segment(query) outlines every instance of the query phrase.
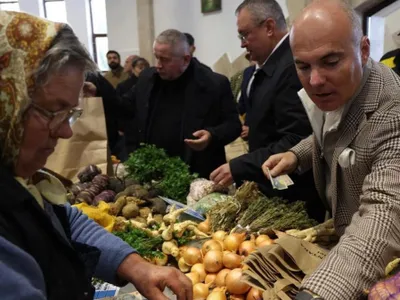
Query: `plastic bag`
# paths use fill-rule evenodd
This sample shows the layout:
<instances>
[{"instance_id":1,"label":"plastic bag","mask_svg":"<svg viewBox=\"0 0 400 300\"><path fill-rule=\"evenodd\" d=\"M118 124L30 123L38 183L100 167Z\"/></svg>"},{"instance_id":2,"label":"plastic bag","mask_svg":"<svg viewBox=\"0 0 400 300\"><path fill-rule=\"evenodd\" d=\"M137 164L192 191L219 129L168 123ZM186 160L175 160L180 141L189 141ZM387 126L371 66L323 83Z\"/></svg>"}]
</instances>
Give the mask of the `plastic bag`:
<instances>
[{"instance_id":1,"label":"plastic bag","mask_svg":"<svg viewBox=\"0 0 400 300\"><path fill-rule=\"evenodd\" d=\"M227 199L228 195L219 193L212 193L208 195L199 200L198 202L193 205L193 209L194 209L201 214L205 216L208 211L218 202L223 201Z\"/></svg>"}]
</instances>

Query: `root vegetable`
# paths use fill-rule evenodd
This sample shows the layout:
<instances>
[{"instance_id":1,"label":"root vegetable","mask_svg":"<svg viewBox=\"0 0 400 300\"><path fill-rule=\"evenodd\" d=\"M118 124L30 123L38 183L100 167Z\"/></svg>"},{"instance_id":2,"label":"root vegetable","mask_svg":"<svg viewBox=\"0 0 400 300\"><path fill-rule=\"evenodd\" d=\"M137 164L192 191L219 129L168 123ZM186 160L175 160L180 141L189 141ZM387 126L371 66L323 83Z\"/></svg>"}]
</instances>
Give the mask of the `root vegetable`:
<instances>
[{"instance_id":1,"label":"root vegetable","mask_svg":"<svg viewBox=\"0 0 400 300\"><path fill-rule=\"evenodd\" d=\"M228 274L229 274L231 270L229 269L223 269L217 274L215 282L217 287L222 287L226 286L226 278Z\"/></svg>"},{"instance_id":2,"label":"root vegetable","mask_svg":"<svg viewBox=\"0 0 400 300\"><path fill-rule=\"evenodd\" d=\"M172 255L173 257L177 257L179 254L179 250L177 246L177 242L174 240L170 240L172 241L167 241L163 243L162 248L162 252L167 255Z\"/></svg>"},{"instance_id":3,"label":"root vegetable","mask_svg":"<svg viewBox=\"0 0 400 300\"><path fill-rule=\"evenodd\" d=\"M162 232L167 229L167 227L165 223L163 221L160 225L159 232Z\"/></svg>"},{"instance_id":4,"label":"root vegetable","mask_svg":"<svg viewBox=\"0 0 400 300\"><path fill-rule=\"evenodd\" d=\"M146 204L146 201L140 199L135 197L129 196L123 196L126 198L127 202L127 204L133 203L137 205L138 206L145 204Z\"/></svg>"},{"instance_id":5,"label":"root vegetable","mask_svg":"<svg viewBox=\"0 0 400 300\"><path fill-rule=\"evenodd\" d=\"M146 219L149 215L151 213L151 209L147 207L142 207L144 208L139 209L139 213L141 217Z\"/></svg>"},{"instance_id":6,"label":"root vegetable","mask_svg":"<svg viewBox=\"0 0 400 300\"><path fill-rule=\"evenodd\" d=\"M151 204L150 208L151 208L153 213L162 215L162 216L166 214L167 205L165 201L160 198L153 198L148 200ZM163 221L161 220L159 223L160 223Z\"/></svg>"},{"instance_id":7,"label":"root vegetable","mask_svg":"<svg viewBox=\"0 0 400 300\"><path fill-rule=\"evenodd\" d=\"M221 290L213 290L209 295L206 300L227 300L226 297L225 291Z\"/></svg>"},{"instance_id":8,"label":"root vegetable","mask_svg":"<svg viewBox=\"0 0 400 300\"><path fill-rule=\"evenodd\" d=\"M197 248L195 247L188 247L184 253L183 252L183 257L187 265L192 266L196 264L197 263L201 263L202 261L201 251Z\"/></svg>"},{"instance_id":9,"label":"root vegetable","mask_svg":"<svg viewBox=\"0 0 400 300\"><path fill-rule=\"evenodd\" d=\"M224 250L235 252L237 251L241 243L244 241L245 237L245 233L240 234L238 233L230 233L224 240Z\"/></svg>"},{"instance_id":10,"label":"root vegetable","mask_svg":"<svg viewBox=\"0 0 400 300\"><path fill-rule=\"evenodd\" d=\"M206 300L209 294L209 286L206 284L202 283L198 283L193 286L193 299L198 300Z\"/></svg>"},{"instance_id":11,"label":"root vegetable","mask_svg":"<svg viewBox=\"0 0 400 300\"><path fill-rule=\"evenodd\" d=\"M206 220L198 224L197 228L202 232L208 234L210 232L211 228L208 217Z\"/></svg>"},{"instance_id":12,"label":"root vegetable","mask_svg":"<svg viewBox=\"0 0 400 300\"><path fill-rule=\"evenodd\" d=\"M198 282L199 284L199 275L196 273L188 273L186 274L185 274L192 282L193 285L197 284Z\"/></svg>"},{"instance_id":13,"label":"root vegetable","mask_svg":"<svg viewBox=\"0 0 400 300\"><path fill-rule=\"evenodd\" d=\"M251 288L247 295L246 300L262 300L263 298L262 293L259 289L253 288Z\"/></svg>"},{"instance_id":14,"label":"root vegetable","mask_svg":"<svg viewBox=\"0 0 400 300\"><path fill-rule=\"evenodd\" d=\"M163 231L161 235L164 240L167 241L171 240L173 239L173 235L174 229L173 224L170 224L167 229Z\"/></svg>"},{"instance_id":15,"label":"root vegetable","mask_svg":"<svg viewBox=\"0 0 400 300\"><path fill-rule=\"evenodd\" d=\"M204 257L207 253L208 252L212 250L222 251L223 250L221 245L218 241L212 240L207 240L203 245L201 250Z\"/></svg>"},{"instance_id":16,"label":"root vegetable","mask_svg":"<svg viewBox=\"0 0 400 300\"><path fill-rule=\"evenodd\" d=\"M155 214L154 216L154 220L158 223L156 224L161 224L163 221L163 216L160 214ZM154 210L153 213L156 213Z\"/></svg>"},{"instance_id":17,"label":"root vegetable","mask_svg":"<svg viewBox=\"0 0 400 300\"><path fill-rule=\"evenodd\" d=\"M150 212L147 217L146 222L148 227L152 227L156 225L157 225L157 223L153 216L151 212Z\"/></svg>"},{"instance_id":18,"label":"root vegetable","mask_svg":"<svg viewBox=\"0 0 400 300\"><path fill-rule=\"evenodd\" d=\"M230 294L229 296L229 300L244 300L246 298L245 295L241 294L243 295L238 295Z\"/></svg>"},{"instance_id":19,"label":"root vegetable","mask_svg":"<svg viewBox=\"0 0 400 300\"><path fill-rule=\"evenodd\" d=\"M232 294L234 294L241 295L246 293L250 288L250 286L242 281L242 271L240 268L236 268L231 271L226 277L226 283L227 291Z\"/></svg>"},{"instance_id":20,"label":"root vegetable","mask_svg":"<svg viewBox=\"0 0 400 300\"><path fill-rule=\"evenodd\" d=\"M249 256L248 255L256 250L256 246L254 242L252 241L245 241L241 243L238 249L238 253L241 255L245 256Z\"/></svg>"},{"instance_id":21,"label":"root vegetable","mask_svg":"<svg viewBox=\"0 0 400 300\"><path fill-rule=\"evenodd\" d=\"M215 240L217 240L223 242L225 238L227 235L227 233L226 232L221 230L222 231L217 231L212 235L212 239Z\"/></svg>"},{"instance_id":22,"label":"root vegetable","mask_svg":"<svg viewBox=\"0 0 400 300\"><path fill-rule=\"evenodd\" d=\"M199 274L199 278L200 282L204 282L205 280L206 275L206 271L203 264L202 263L198 263L194 265L193 265L191 269L191 272L194 272Z\"/></svg>"},{"instance_id":23,"label":"root vegetable","mask_svg":"<svg viewBox=\"0 0 400 300\"><path fill-rule=\"evenodd\" d=\"M190 266L186 264L182 256L178 261L178 265L179 269L181 272L186 273L190 271Z\"/></svg>"},{"instance_id":24,"label":"root vegetable","mask_svg":"<svg viewBox=\"0 0 400 300\"><path fill-rule=\"evenodd\" d=\"M204 256L204 266L206 271L211 273L215 273L219 271L223 268L223 256L221 251L211 250Z\"/></svg>"},{"instance_id":25,"label":"root vegetable","mask_svg":"<svg viewBox=\"0 0 400 300\"><path fill-rule=\"evenodd\" d=\"M158 257L155 257L154 261L156 265L160 266L164 266L167 265L168 261L168 256L164 254L162 254Z\"/></svg>"},{"instance_id":26,"label":"root vegetable","mask_svg":"<svg viewBox=\"0 0 400 300\"><path fill-rule=\"evenodd\" d=\"M120 231L122 232L126 230L127 226L130 223L125 218L121 217L117 217L115 220L114 226L113 227L113 231Z\"/></svg>"},{"instance_id":27,"label":"root vegetable","mask_svg":"<svg viewBox=\"0 0 400 300\"><path fill-rule=\"evenodd\" d=\"M180 246L179 249L179 257L183 257L184 252L186 251L188 247L187 245L182 245L184 246Z\"/></svg>"},{"instance_id":28,"label":"root vegetable","mask_svg":"<svg viewBox=\"0 0 400 300\"><path fill-rule=\"evenodd\" d=\"M137 205L133 203L131 203L126 205L125 205L122 210L122 215L127 219L129 219L137 217L139 214L139 209Z\"/></svg>"},{"instance_id":29,"label":"root vegetable","mask_svg":"<svg viewBox=\"0 0 400 300\"><path fill-rule=\"evenodd\" d=\"M206 234L200 231L197 227L193 225L189 225L188 228L189 230L193 231L193 233L197 236L195 237L202 238L208 238L210 237Z\"/></svg>"},{"instance_id":30,"label":"root vegetable","mask_svg":"<svg viewBox=\"0 0 400 300\"><path fill-rule=\"evenodd\" d=\"M109 214L112 215L116 216L119 215L123 208L127 203L127 201L125 197L119 197L116 202L110 204Z\"/></svg>"},{"instance_id":31,"label":"root vegetable","mask_svg":"<svg viewBox=\"0 0 400 300\"><path fill-rule=\"evenodd\" d=\"M240 268L242 264L242 257L234 253L230 252L223 254L223 264L226 268L231 269Z\"/></svg>"},{"instance_id":32,"label":"root vegetable","mask_svg":"<svg viewBox=\"0 0 400 300\"><path fill-rule=\"evenodd\" d=\"M171 207L171 209L172 211L163 217L163 221L167 224L176 223L178 216L187 210L189 208L185 207L180 209L175 210L175 209L173 206L174 210L173 211Z\"/></svg>"},{"instance_id":33,"label":"root vegetable","mask_svg":"<svg viewBox=\"0 0 400 300\"><path fill-rule=\"evenodd\" d=\"M146 225L147 225L147 223L146 219L143 218L138 216L139 217L137 217L132 220L138 221L136 222L142 223Z\"/></svg>"},{"instance_id":34,"label":"root vegetable","mask_svg":"<svg viewBox=\"0 0 400 300\"><path fill-rule=\"evenodd\" d=\"M216 283L215 283L217 275L216 273L210 273L206 275L205 279L205 283L208 284L209 284L210 288L214 288L216 287Z\"/></svg>"},{"instance_id":35,"label":"root vegetable","mask_svg":"<svg viewBox=\"0 0 400 300\"><path fill-rule=\"evenodd\" d=\"M270 241L272 244L272 242L271 238L267 235L260 235L256 238L255 243L257 247L262 243L266 241Z\"/></svg>"},{"instance_id":36,"label":"root vegetable","mask_svg":"<svg viewBox=\"0 0 400 300\"><path fill-rule=\"evenodd\" d=\"M148 229L146 228L147 226L147 225L143 223L133 220L135 219L131 219L128 221L131 226L135 228L142 229Z\"/></svg>"},{"instance_id":37,"label":"root vegetable","mask_svg":"<svg viewBox=\"0 0 400 300\"><path fill-rule=\"evenodd\" d=\"M190 225L191 226L196 226L197 224L195 222L191 221L185 221L185 222L174 224L174 235L179 238L183 236L183 235Z\"/></svg>"},{"instance_id":38,"label":"root vegetable","mask_svg":"<svg viewBox=\"0 0 400 300\"><path fill-rule=\"evenodd\" d=\"M274 242L271 238L271 240L265 240L260 243L257 248L260 248L274 244Z\"/></svg>"}]
</instances>

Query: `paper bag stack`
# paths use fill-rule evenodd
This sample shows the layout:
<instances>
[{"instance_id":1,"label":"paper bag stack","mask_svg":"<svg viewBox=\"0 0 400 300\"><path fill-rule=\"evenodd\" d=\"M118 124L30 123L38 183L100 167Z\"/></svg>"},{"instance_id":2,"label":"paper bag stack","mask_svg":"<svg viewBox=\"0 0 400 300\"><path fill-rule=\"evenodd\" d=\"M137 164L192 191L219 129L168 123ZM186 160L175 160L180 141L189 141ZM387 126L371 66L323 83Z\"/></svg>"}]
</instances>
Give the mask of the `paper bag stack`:
<instances>
[{"instance_id":1,"label":"paper bag stack","mask_svg":"<svg viewBox=\"0 0 400 300\"><path fill-rule=\"evenodd\" d=\"M275 240L275 244L261 248L247 257L244 263L249 267L244 272L244 281L250 285L263 291L263 300L286 300L293 299L299 291L302 281L314 271L326 256L328 251L309 242L285 234L282 238Z\"/></svg>"}]
</instances>

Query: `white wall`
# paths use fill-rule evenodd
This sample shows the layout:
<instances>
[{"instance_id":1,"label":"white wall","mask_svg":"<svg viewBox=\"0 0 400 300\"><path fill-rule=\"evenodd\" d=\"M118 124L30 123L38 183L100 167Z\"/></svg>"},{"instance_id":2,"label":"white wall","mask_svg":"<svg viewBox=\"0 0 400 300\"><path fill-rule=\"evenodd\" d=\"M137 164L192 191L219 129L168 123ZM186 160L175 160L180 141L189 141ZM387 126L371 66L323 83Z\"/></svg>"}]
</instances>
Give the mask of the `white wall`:
<instances>
[{"instance_id":1,"label":"white wall","mask_svg":"<svg viewBox=\"0 0 400 300\"><path fill-rule=\"evenodd\" d=\"M389 50L393 50L400 47L400 45L396 45L392 37L393 33L394 33L400 30L400 9L398 9L398 10L392 13L388 16L386 17L385 22L385 31L384 50L386 54Z\"/></svg>"},{"instance_id":2,"label":"white wall","mask_svg":"<svg viewBox=\"0 0 400 300\"><path fill-rule=\"evenodd\" d=\"M118 51L121 55L122 64L127 56L134 54L139 54L138 33L136 0L107 0L106 3L107 15L108 37L109 49Z\"/></svg>"},{"instance_id":3,"label":"white wall","mask_svg":"<svg viewBox=\"0 0 400 300\"><path fill-rule=\"evenodd\" d=\"M156 35L164 30L172 28L191 33L195 37L197 50L195 54L202 62L211 66L226 52L232 61L240 55L244 50L240 48L240 43L237 37L235 10L242 0L222 0L222 11L213 13L205 14L201 13L201 0L153 0L154 8L155 33ZM277 0L281 5L286 18L288 16L288 12L285 0Z\"/></svg>"}]
</instances>

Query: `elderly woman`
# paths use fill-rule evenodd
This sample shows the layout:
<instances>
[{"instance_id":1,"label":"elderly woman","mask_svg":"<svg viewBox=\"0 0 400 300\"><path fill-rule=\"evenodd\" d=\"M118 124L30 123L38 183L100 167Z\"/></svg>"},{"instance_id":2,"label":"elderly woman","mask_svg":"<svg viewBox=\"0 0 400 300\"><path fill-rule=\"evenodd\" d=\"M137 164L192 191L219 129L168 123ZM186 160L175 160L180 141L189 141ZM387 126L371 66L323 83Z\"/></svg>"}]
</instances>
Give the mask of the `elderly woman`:
<instances>
[{"instance_id":1,"label":"elderly woman","mask_svg":"<svg viewBox=\"0 0 400 300\"><path fill-rule=\"evenodd\" d=\"M2 194L0 198L0 299L93 299L93 290L90 280L93 275L111 283L122 284L131 281L143 295L150 299L165 299L162 290L168 285L180 300L192 298L191 284L185 276L174 268L153 266L145 261L128 245L103 229L66 203L62 185L58 180L40 170L55 147L59 138L69 138L72 134L70 123L82 113L77 107L86 72L97 69L69 26L49 22L26 14L0 11L0 22L0 186Z\"/></svg>"}]
</instances>

